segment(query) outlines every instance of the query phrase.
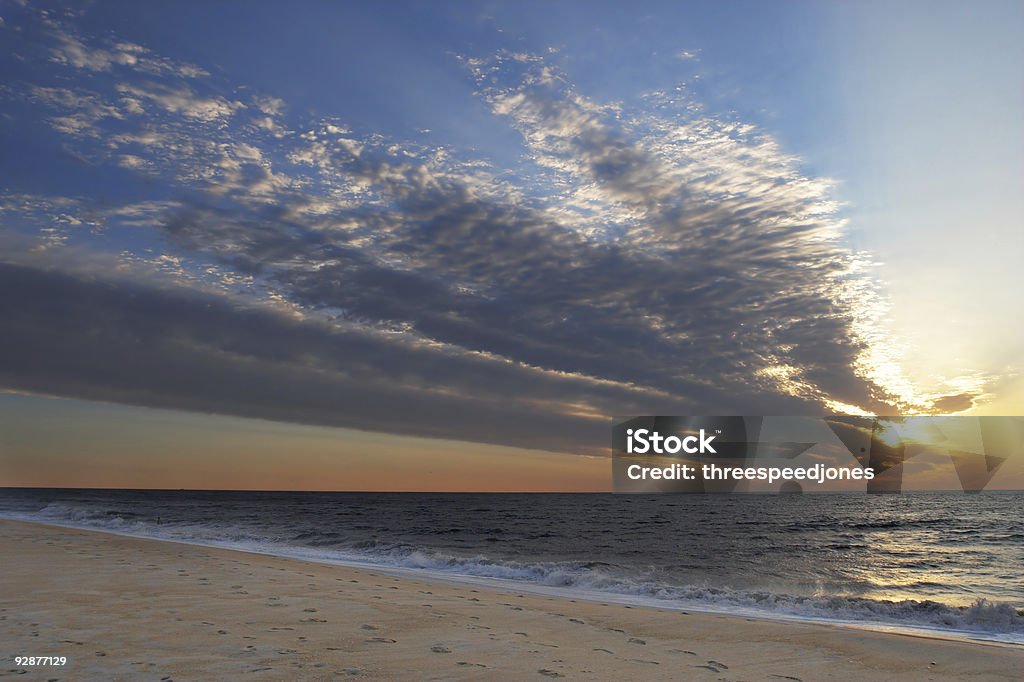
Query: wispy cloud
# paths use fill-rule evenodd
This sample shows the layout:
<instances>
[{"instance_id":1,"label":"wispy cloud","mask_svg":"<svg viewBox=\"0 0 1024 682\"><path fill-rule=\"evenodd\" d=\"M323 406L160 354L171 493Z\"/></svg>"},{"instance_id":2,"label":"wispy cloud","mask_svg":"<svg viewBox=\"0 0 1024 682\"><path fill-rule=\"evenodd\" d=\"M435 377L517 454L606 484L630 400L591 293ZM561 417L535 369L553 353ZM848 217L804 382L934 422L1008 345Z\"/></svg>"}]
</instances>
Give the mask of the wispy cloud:
<instances>
[{"instance_id":1,"label":"wispy cloud","mask_svg":"<svg viewBox=\"0 0 1024 682\"><path fill-rule=\"evenodd\" d=\"M195 78L210 75L207 71L191 64L175 61L155 55L143 46L125 41L110 42L104 46L86 45L73 29L44 14L41 22L49 28L49 32L55 43L50 50L51 60L60 64L95 72L110 72L122 68L141 73L181 76L187 78Z\"/></svg>"}]
</instances>

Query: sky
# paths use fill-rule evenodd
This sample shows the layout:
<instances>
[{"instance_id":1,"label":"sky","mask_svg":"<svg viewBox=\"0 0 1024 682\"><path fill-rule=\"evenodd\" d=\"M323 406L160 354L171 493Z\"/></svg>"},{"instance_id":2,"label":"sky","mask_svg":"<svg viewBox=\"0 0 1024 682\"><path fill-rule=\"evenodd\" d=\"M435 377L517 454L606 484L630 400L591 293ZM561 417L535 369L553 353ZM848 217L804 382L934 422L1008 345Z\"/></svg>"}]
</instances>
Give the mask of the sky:
<instances>
[{"instance_id":1,"label":"sky","mask_svg":"<svg viewBox=\"0 0 1024 682\"><path fill-rule=\"evenodd\" d=\"M0 13L0 485L439 490L601 490L610 487L609 436L614 415L1023 414L1024 316L1019 315L1024 179L1024 6L1017 2L371 3L310 3L298 11L273 3L8 2Z\"/></svg>"}]
</instances>

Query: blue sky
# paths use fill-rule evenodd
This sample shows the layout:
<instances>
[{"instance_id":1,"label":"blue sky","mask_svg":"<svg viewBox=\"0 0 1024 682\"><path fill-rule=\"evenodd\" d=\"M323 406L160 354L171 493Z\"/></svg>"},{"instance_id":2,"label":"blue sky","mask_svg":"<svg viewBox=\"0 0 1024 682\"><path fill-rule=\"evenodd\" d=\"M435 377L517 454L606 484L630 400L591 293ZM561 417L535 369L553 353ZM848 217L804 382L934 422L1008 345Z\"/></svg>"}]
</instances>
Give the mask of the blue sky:
<instances>
[{"instance_id":1,"label":"blue sky","mask_svg":"<svg viewBox=\"0 0 1024 682\"><path fill-rule=\"evenodd\" d=\"M10 402L29 395L218 414L555 452L600 453L611 414L789 414L915 412L1020 413L1024 327L1017 308L1024 148L1020 3L868 3L313 3L291 12L274 3L1 4L0 195L5 354L0 380ZM64 404L31 399L36 413Z\"/></svg>"}]
</instances>

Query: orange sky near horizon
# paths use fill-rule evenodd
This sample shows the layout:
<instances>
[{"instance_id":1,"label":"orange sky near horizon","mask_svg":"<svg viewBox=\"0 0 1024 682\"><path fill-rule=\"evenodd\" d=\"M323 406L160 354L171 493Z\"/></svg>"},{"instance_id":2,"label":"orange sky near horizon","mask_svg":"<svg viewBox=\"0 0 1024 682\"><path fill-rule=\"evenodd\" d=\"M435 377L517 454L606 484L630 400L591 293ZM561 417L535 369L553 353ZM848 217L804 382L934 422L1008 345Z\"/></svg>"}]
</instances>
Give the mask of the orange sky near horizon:
<instances>
[{"instance_id":1,"label":"orange sky near horizon","mask_svg":"<svg viewBox=\"0 0 1024 682\"><path fill-rule=\"evenodd\" d=\"M42 487L434 492L606 492L611 490L611 459L457 441L400 436L354 430L26 395L0 394L0 487ZM904 489L957 489L960 485L949 459L941 456L921 456L904 463ZM1014 457L1003 466L991 482L988 489L1024 489L1024 458Z\"/></svg>"},{"instance_id":2,"label":"orange sky near horizon","mask_svg":"<svg viewBox=\"0 0 1024 682\"><path fill-rule=\"evenodd\" d=\"M346 491L372 491L589 492L610 490L610 459L447 440L399 436L346 429L33 396L0 394L0 487L62 487Z\"/></svg>"}]
</instances>

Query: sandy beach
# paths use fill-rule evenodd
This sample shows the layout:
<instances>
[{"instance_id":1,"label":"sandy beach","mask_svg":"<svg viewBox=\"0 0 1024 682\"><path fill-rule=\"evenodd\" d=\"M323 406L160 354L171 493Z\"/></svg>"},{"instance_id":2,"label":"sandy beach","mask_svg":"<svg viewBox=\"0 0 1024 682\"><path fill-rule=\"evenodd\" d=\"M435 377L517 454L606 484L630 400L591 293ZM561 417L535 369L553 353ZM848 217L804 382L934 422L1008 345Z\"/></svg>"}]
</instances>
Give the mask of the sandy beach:
<instances>
[{"instance_id":1,"label":"sandy beach","mask_svg":"<svg viewBox=\"0 0 1024 682\"><path fill-rule=\"evenodd\" d=\"M38 680L309 680L345 677L372 679L495 679L852 680L1018 680L1024 661L1022 648L924 638L813 624L783 623L590 602L392 576L388 574L259 555L10 521L0 522L3 588L0 598L0 631L4 660L0 675ZM65 667L16 667L14 656L67 656Z\"/></svg>"}]
</instances>

